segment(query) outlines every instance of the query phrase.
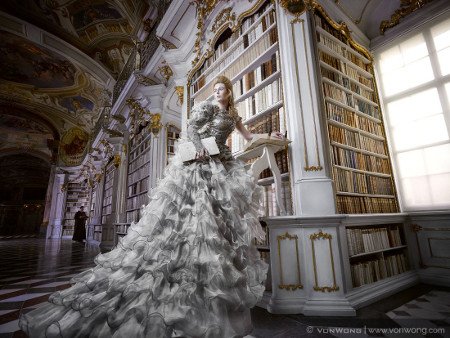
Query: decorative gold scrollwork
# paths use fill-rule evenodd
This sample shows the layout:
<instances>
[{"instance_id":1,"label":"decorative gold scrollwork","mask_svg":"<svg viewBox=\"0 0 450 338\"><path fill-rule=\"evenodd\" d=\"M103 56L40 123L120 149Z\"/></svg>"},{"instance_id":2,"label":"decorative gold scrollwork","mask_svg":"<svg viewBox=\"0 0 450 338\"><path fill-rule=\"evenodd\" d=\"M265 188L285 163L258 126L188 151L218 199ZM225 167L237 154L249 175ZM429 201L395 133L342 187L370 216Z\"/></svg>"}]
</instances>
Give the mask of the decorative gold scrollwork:
<instances>
[{"instance_id":1,"label":"decorative gold scrollwork","mask_svg":"<svg viewBox=\"0 0 450 338\"><path fill-rule=\"evenodd\" d=\"M313 287L314 291L327 292L331 292L338 291L339 287L336 282L336 277L334 263L334 259L333 255L331 239L332 239L332 234L324 233L321 229L318 233L311 234L310 237L312 249L312 254L314 274L314 279L315 283ZM316 240L320 240L324 239L329 241L329 245L330 259L331 267L333 278L333 286L318 286L318 280L317 265L315 251L315 244L314 244Z\"/></svg>"}]
</instances>

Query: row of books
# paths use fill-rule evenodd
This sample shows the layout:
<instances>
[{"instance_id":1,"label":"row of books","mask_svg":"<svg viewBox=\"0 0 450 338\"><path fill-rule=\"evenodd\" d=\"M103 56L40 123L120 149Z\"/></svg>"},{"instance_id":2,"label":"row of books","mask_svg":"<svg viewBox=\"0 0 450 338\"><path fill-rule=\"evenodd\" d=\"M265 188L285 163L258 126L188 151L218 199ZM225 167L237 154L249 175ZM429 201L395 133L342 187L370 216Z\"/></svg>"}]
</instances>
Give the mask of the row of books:
<instances>
[{"instance_id":1,"label":"row of books","mask_svg":"<svg viewBox=\"0 0 450 338\"><path fill-rule=\"evenodd\" d=\"M369 100L373 102L375 101L375 97L373 91L370 91L358 85L354 81L350 81L349 78L344 76L340 73L331 70L322 66L320 69L322 77L326 78L335 83L340 85L349 90L364 97Z\"/></svg>"},{"instance_id":2,"label":"row of books","mask_svg":"<svg viewBox=\"0 0 450 338\"><path fill-rule=\"evenodd\" d=\"M400 233L398 226L390 226L388 227L362 228L347 228L346 231L349 254L351 256L362 253L366 253L395 247L402 245Z\"/></svg>"},{"instance_id":3,"label":"row of books","mask_svg":"<svg viewBox=\"0 0 450 338\"><path fill-rule=\"evenodd\" d=\"M136 209L136 210L127 211L126 216L126 221L130 223L133 222L137 222L139 220L140 214L140 209Z\"/></svg>"},{"instance_id":4,"label":"row of books","mask_svg":"<svg viewBox=\"0 0 450 338\"><path fill-rule=\"evenodd\" d=\"M378 140L373 139L369 137L350 130L333 125L329 124L328 128L330 140L341 144L350 146L359 149L365 150L373 153L382 155L386 155L386 150L384 141Z\"/></svg>"},{"instance_id":5,"label":"row of books","mask_svg":"<svg viewBox=\"0 0 450 338\"><path fill-rule=\"evenodd\" d=\"M235 78L240 72L252 63L278 41L277 29L274 27L267 32L257 41L246 49L237 59L229 60L226 62L222 62L215 67L214 71L205 78L205 83L204 88L195 98L195 103L206 100L213 92L213 85L210 81L219 73L231 79ZM197 83L191 86L194 94L204 86L199 87Z\"/></svg>"},{"instance_id":6,"label":"row of books","mask_svg":"<svg viewBox=\"0 0 450 338\"><path fill-rule=\"evenodd\" d=\"M148 177L147 177L144 179L139 181L128 186L128 196L134 196L134 195L143 193L148 191Z\"/></svg>"},{"instance_id":7,"label":"row of books","mask_svg":"<svg viewBox=\"0 0 450 338\"><path fill-rule=\"evenodd\" d=\"M103 208L102 209L102 216L108 215L111 214L112 210L111 200L110 202L109 200L109 204L104 204Z\"/></svg>"},{"instance_id":8,"label":"row of books","mask_svg":"<svg viewBox=\"0 0 450 338\"><path fill-rule=\"evenodd\" d=\"M258 26L260 26L259 30L263 29L264 32L267 28L267 25L275 22L274 12L271 9L269 12L265 13L268 9L269 3L265 3L257 12L252 15L245 18L239 28L239 29L234 32L227 37L224 38L220 37L218 41L223 40L216 46L214 54L204 62L202 66L196 71L192 78L192 81L195 82L210 66L228 50L231 45L235 42L242 36L247 33L249 29L256 21L261 18L262 23L261 21ZM230 33L226 31L222 34ZM261 17L264 14L262 18Z\"/></svg>"},{"instance_id":9,"label":"row of books","mask_svg":"<svg viewBox=\"0 0 450 338\"><path fill-rule=\"evenodd\" d=\"M111 195L105 196L104 197L103 202L103 206L105 207L112 204L112 193Z\"/></svg>"},{"instance_id":10,"label":"row of books","mask_svg":"<svg viewBox=\"0 0 450 338\"><path fill-rule=\"evenodd\" d=\"M150 147L150 138L149 136L146 140L137 145L137 147L133 148L134 147L130 147L129 160L128 158L129 163L130 163L138 158L139 158L142 153L147 152L148 154L148 150Z\"/></svg>"},{"instance_id":11,"label":"row of books","mask_svg":"<svg viewBox=\"0 0 450 338\"><path fill-rule=\"evenodd\" d=\"M73 236L73 229L71 229L63 228L62 235L64 237L69 237Z\"/></svg>"},{"instance_id":12,"label":"row of books","mask_svg":"<svg viewBox=\"0 0 450 338\"><path fill-rule=\"evenodd\" d=\"M266 63L265 62L255 69L246 74L240 79L235 82L233 88L234 97L237 98L242 95L246 93L250 90L275 73L280 69L279 60L279 54L277 50Z\"/></svg>"},{"instance_id":13,"label":"row of books","mask_svg":"<svg viewBox=\"0 0 450 338\"><path fill-rule=\"evenodd\" d=\"M330 49L337 54L342 56L351 62L365 71L370 71L369 64L365 63L362 59L358 57L351 51L351 47L344 47L331 38L325 35L320 32L317 32L317 37L318 41Z\"/></svg>"},{"instance_id":14,"label":"row of books","mask_svg":"<svg viewBox=\"0 0 450 338\"><path fill-rule=\"evenodd\" d=\"M138 209L142 206L147 204L148 202L148 195L146 194L142 194L127 199L127 207L126 205L127 210Z\"/></svg>"},{"instance_id":15,"label":"row of books","mask_svg":"<svg viewBox=\"0 0 450 338\"><path fill-rule=\"evenodd\" d=\"M351 265L351 271L353 286L356 287L363 285L368 284L405 272L409 270L407 258L402 252L401 254L392 255L368 261L357 263Z\"/></svg>"},{"instance_id":16,"label":"row of books","mask_svg":"<svg viewBox=\"0 0 450 338\"><path fill-rule=\"evenodd\" d=\"M333 145L331 147L333 164L350 168L379 173L390 174L391 171L389 162L387 158L382 158L375 156L366 155L359 152L347 149L346 149Z\"/></svg>"},{"instance_id":17,"label":"row of books","mask_svg":"<svg viewBox=\"0 0 450 338\"><path fill-rule=\"evenodd\" d=\"M253 95L240 102L236 104L239 114L243 119L245 121L253 116L258 114L272 106L282 100L282 92L281 79L276 79L271 83L264 87Z\"/></svg>"},{"instance_id":18,"label":"row of books","mask_svg":"<svg viewBox=\"0 0 450 338\"><path fill-rule=\"evenodd\" d=\"M149 176L150 166L148 165L144 165L132 173L128 175L128 180L127 184L130 185L136 183L136 182L145 178Z\"/></svg>"},{"instance_id":19,"label":"row of books","mask_svg":"<svg viewBox=\"0 0 450 338\"><path fill-rule=\"evenodd\" d=\"M395 198L387 198L355 196L336 195L336 202L338 213L347 214L372 213L395 213L399 211Z\"/></svg>"},{"instance_id":20,"label":"row of books","mask_svg":"<svg viewBox=\"0 0 450 338\"><path fill-rule=\"evenodd\" d=\"M133 172L138 168L145 164L149 165L148 164L150 160L151 155L150 151L147 151L143 154L139 154L141 155L132 162L128 164L128 172L129 174Z\"/></svg>"},{"instance_id":21,"label":"row of books","mask_svg":"<svg viewBox=\"0 0 450 338\"><path fill-rule=\"evenodd\" d=\"M332 67L340 72L356 81L370 89L374 88L372 79L371 77L367 77L353 67L347 65L347 63L340 59L336 57L330 55L319 49L319 60L320 60Z\"/></svg>"},{"instance_id":22,"label":"row of books","mask_svg":"<svg viewBox=\"0 0 450 338\"><path fill-rule=\"evenodd\" d=\"M70 219L68 216L68 218L64 220L64 226L73 226L75 225L75 221L74 219Z\"/></svg>"},{"instance_id":23,"label":"row of books","mask_svg":"<svg viewBox=\"0 0 450 338\"><path fill-rule=\"evenodd\" d=\"M267 217L274 216L279 216L280 212L279 207L276 201L276 193L275 184L272 184L263 186L264 191L263 196L263 203L261 206L260 212ZM281 181L281 197L285 207L287 214L292 215L292 199L290 185L290 181Z\"/></svg>"},{"instance_id":24,"label":"row of books","mask_svg":"<svg viewBox=\"0 0 450 338\"><path fill-rule=\"evenodd\" d=\"M352 171L343 169L338 167L333 167L333 174L335 182L336 188L339 192L345 192L366 194L383 195L393 195L393 190L391 182L391 178L386 178L374 176Z\"/></svg>"},{"instance_id":25,"label":"row of books","mask_svg":"<svg viewBox=\"0 0 450 338\"><path fill-rule=\"evenodd\" d=\"M130 225L131 224L117 224L115 225L116 233L125 234L126 234Z\"/></svg>"},{"instance_id":26,"label":"row of books","mask_svg":"<svg viewBox=\"0 0 450 338\"><path fill-rule=\"evenodd\" d=\"M362 116L358 116L358 128L365 131L378 136L383 137L384 137L382 129L381 123L379 123L363 117Z\"/></svg>"},{"instance_id":27,"label":"row of books","mask_svg":"<svg viewBox=\"0 0 450 338\"><path fill-rule=\"evenodd\" d=\"M101 242L102 238L102 233L100 232L94 232L93 237L94 240L98 242Z\"/></svg>"}]
</instances>

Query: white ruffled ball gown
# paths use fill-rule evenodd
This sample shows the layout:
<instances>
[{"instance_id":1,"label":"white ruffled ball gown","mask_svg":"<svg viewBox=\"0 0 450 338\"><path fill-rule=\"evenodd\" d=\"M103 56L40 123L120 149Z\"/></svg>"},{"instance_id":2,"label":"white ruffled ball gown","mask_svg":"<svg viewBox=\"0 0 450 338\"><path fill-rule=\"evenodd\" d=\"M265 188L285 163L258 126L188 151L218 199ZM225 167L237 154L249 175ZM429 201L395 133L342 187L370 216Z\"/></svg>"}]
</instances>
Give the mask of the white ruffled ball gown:
<instances>
[{"instance_id":1,"label":"white ruffled ball gown","mask_svg":"<svg viewBox=\"0 0 450 338\"><path fill-rule=\"evenodd\" d=\"M234 159L224 142L234 129L238 119L211 103L205 102L193 108L188 125L188 136L197 146L200 138L215 136L221 153L206 160L184 164L176 154L166 168L163 177L151 194L149 204L142 209L142 216L139 222L131 225L127 233L112 251L95 257L96 266L79 274L72 279L70 288L53 293L46 304L22 316L18 325L31 337L206 337L242 337L251 332L250 309L262 298L268 265L260 259L259 253L252 243L252 238L262 239L264 235L258 220L261 190L242 162Z\"/></svg>"}]
</instances>

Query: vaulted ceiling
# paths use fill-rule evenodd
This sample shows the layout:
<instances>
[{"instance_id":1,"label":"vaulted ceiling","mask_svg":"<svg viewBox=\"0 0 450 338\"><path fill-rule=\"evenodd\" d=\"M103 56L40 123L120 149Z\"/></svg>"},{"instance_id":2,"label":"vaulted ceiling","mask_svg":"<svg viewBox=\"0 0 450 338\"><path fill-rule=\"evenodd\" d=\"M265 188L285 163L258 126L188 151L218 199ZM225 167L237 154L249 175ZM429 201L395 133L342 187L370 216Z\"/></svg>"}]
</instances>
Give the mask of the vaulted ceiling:
<instances>
[{"instance_id":1,"label":"vaulted ceiling","mask_svg":"<svg viewBox=\"0 0 450 338\"><path fill-rule=\"evenodd\" d=\"M101 108L110 98L110 94L117 78L124 67L138 39L143 36L143 32L151 30L158 15L158 0L75 0L1 0L0 5L0 63L2 67L0 74L0 154L11 153L15 148L17 152L30 152L55 162L60 141L72 142L84 135L78 152L84 152L101 112Z\"/></svg>"}]
</instances>

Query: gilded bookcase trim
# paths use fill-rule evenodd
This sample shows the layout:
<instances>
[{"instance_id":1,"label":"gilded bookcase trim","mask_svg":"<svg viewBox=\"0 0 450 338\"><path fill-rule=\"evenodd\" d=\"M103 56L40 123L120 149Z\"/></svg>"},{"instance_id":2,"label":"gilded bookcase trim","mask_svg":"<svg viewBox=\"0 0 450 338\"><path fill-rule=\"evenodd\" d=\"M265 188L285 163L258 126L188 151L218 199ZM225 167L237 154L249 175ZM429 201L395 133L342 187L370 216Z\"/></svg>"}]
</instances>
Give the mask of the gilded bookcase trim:
<instances>
[{"instance_id":1,"label":"gilded bookcase trim","mask_svg":"<svg viewBox=\"0 0 450 338\"><path fill-rule=\"evenodd\" d=\"M332 235L327 233L323 233L321 229L318 233L311 234L310 237L312 250L312 254L314 274L314 280L315 282L313 287L314 291L326 292L326 291L330 292L334 292L339 290L339 286L337 285L336 278L334 263L334 259L331 240L332 240ZM329 246L330 260L333 278L333 286L319 286L318 281L317 264L315 252L315 241L320 239L328 240Z\"/></svg>"},{"instance_id":2,"label":"gilded bookcase trim","mask_svg":"<svg viewBox=\"0 0 450 338\"><path fill-rule=\"evenodd\" d=\"M301 283L300 264L299 260L298 239L298 235L292 235L287 232L285 234L277 236L278 252L279 262L280 284L278 285L279 289L285 289L289 291L294 291L298 289L303 289L303 285ZM298 284L284 284L283 270L281 250L281 241L285 240L294 240L295 242L297 272Z\"/></svg>"}]
</instances>

